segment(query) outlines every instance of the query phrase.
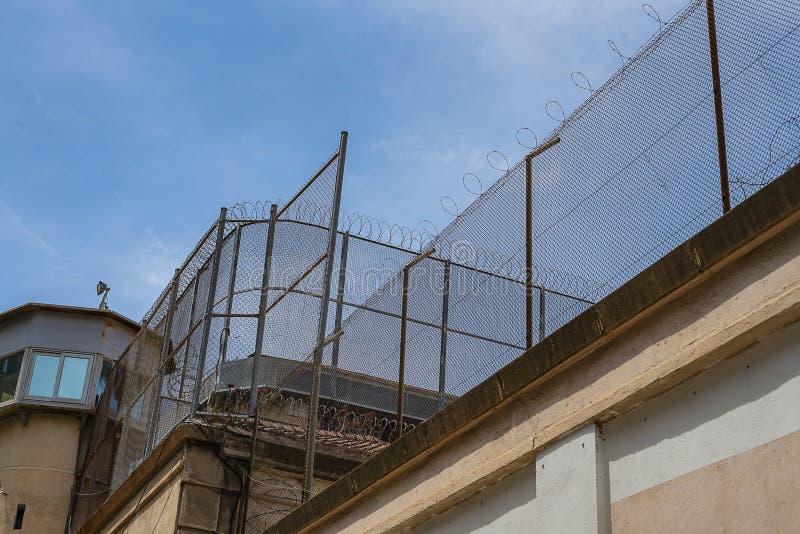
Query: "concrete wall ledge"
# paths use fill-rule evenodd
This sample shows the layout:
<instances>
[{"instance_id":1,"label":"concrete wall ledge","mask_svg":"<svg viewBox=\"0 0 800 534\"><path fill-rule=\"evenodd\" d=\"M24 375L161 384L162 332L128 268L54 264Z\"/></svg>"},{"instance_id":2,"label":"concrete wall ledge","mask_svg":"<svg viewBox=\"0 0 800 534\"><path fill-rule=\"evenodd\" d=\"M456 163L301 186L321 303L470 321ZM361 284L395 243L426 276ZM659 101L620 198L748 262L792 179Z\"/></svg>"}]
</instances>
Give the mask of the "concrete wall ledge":
<instances>
[{"instance_id":1,"label":"concrete wall ledge","mask_svg":"<svg viewBox=\"0 0 800 534\"><path fill-rule=\"evenodd\" d=\"M373 485L390 477L393 471L409 462L421 462L456 434L467 432L490 414L511 402L522 393L531 391L552 377L608 344L646 317L682 296L717 272L800 220L800 166L793 168L687 241L499 371L381 452L293 511L270 530L276 532L295 532L319 526L322 519L342 512ZM457 495L467 496L471 488L463 488ZM530 443L530 454L534 454L534 444Z\"/></svg>"}]
</instances>

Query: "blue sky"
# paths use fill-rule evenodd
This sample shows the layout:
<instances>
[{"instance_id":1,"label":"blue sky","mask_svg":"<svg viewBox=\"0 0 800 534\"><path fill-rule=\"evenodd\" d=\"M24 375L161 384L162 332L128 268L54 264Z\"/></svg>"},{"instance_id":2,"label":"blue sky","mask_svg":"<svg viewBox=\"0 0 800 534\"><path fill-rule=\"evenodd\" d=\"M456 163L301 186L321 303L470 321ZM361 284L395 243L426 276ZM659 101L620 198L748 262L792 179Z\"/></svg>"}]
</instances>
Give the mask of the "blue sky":
<instances>
[{"instance_id":1,"label":"blue sky","mask_svg":"<svg viewBox=\"0 0 800 534\"><path fill-rule=\"evenodd\" d=\"M0 7L0 242L3 251L0 281L0 310L29 301L95 306L94 284L101 278L111 285L110 307L139 320L221 208L240 201L288 198L335 148L340 129L350 130L343 208L411 226L428 218L441 228L451 217L440 208L440 197L450 195L462 210L474 197L460 185L466 171L479 175L486 188L501 174L486 163L487 152L500 149L512 163L524 154L514 137L518 128L529 127L541 138L556 125L544 112L545 101L558 100L568 113L589 94L571 83L570 72L581 71L598 88L621 63L605 42L610 38L629 56L658 29L658 23L643 14L640 2L624 0L461 1L307 2L133 2L129 3L7 2ZM685 1L664 0L655 5L664 21L674 14Z\"/></svg>"}]
</instances>

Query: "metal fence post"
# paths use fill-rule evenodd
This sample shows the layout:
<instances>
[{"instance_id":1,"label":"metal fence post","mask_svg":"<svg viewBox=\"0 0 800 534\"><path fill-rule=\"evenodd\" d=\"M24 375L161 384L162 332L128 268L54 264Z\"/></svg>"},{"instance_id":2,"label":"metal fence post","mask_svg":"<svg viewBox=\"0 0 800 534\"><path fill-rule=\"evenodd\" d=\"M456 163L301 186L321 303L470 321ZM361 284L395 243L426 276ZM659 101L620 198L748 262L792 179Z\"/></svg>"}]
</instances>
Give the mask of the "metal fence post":
<instances>
[{"instance_id":1,"label":"metal fence post","mask_svg":"<svg viewBox=\"0 0 800 534\"><path fill-rule=\"evenodd\" d=\"M218 382L221 369L225 362L227 354L228 342L230 335L230 329L231 317L236 280L241 234L241 226L237 223L234 239L233 250L233 256L231 264L231 272L227 292L227 296L225 324L223 331L224 337L221 343L220 349L220 353L216 371L216 379Z\"/></svg>"},{"instance_id":2,"label":"metal fence post","mask_svg":"<svg viewBox=\"0 0 800 534\"><path fill-rule=\"evenodd\" d=\"M319 319L315 350L313 355L312 380L311 384L310 401L308 407L308 422L304 480L302 497L303 501L308 500L311 496L313 478L316 435L318 419L319 389L323 350L326 335L328 309L330 296L333 265L333 258L336 246L338 222L341 200L348 134L346 131L342 131L340 137L337 171L331 212L325 269L323 273L322 290Z\"/></svg>"},{"instance_id":3,"label":"metal fence post","mask_svg":"<svg viewBox=\"0 0 800 534\"><path fill-rule=\"evenodd\" d=\"M251 385L249 393L248 414L252 417L257 416L258 400L258 392L263 346L263 342L266 317L265 311L268 303L268 290L274 241L277 219L277 204L272 204L270 210L270 219L266 241L259 306L255 345L251 373Z\"/></svg>"},{"instance_id":4,"label":"metal fence post","mask_svg":"<svg viewBox=\"0 0 800 534\"><path fill-rule=\"evenodd\" d=\"M451 264L451 260L446 260L444 264L442 301L442 315L441 326L440 349L439 374L438 386L439 402L440 408L445 406L446 373L447 353L447 336L448 330L449 308L450 280Z\"/></svg>"},{"instance_id":5,"label":"metal fence post","mask_svg":"<svg viewBox=\"0 0 800 534\"><path fill-rule=\"evenodd\" d=\"M404 381L405 367L407 323L408 290L409 282L409 270L407 267L402 270L402 295L400 333L399 360L397 400L397 406L395 440L402 435L403 414L404 392Z\"/></svg>"},{"instance_id":6,"label":"metal fence post","mask_svg":"<svg viewBox=\"0 0 800 534\"><path fill-rule=\"evenodd\" d=\"M530 348L533 344L534 287L533 282L533 237L532 160L539 155L560 142L560 137L555 137L529 154L525 158L525 223L526 227L525 258L525 319L526 329L525 348Z\"/></svg>"},{"instance_id":7,"label":"metal fence post","mask_svg":"<svg viewBox=\"0 0 800 534\"><path fill-rule=\"evenodd\" d=\"M399 357L397 395L397 411L396 420L397 424L395 436L395 439L399 439L403 433L404 382L406 351L407 321L409 282L409 273L411 268L434 253L436 249L432 248L413 259L404 266L402 272L402 292Z\"/></svg>"},{"instance_id":8,"label":"metal fence post","mask_svg":"<svg viewBox=\"0 0 800 534\"><path fill-rule=\"evenodd\" d=\"M336 302L334 331L339 331L341 327L345 289L348 252L349 238L349 231L343 234L340 261ZM337 380L337 374L340 345L338 337L332 344L331 379L331 396L336 399L338 395Z\"/></svg>"},{"instance_id":9,"label":"metal fence post","mask_svg":"<svg viewBox=\"0 0 800 534\"><path fill-rule=\"evenodd\" d=\"M208 340L210 333L215 296L222 246L224 237L227 214L227 209L223 207L220 211L215 245L214 258L212 263L203 329L200 350L198 357L198 366L194 388L192 404L190 414L191 419L195 416L200 399L200 393L205 369L206 355L208 344Z\"/></svg>"},{"instance_id":10,"label":"metal fence post","mask_svg":"<svg viewBox=\"0 0 800 534\"><path fill-rule=\"evenodd\" d=\"M546 300L545 302L546 292L544 287L540 287L539 290L539 343L545 338L546 332Z\"/></svg>"},{"instance_id":11,"label":"metal fence post","mask_svg":"<svg viewBox=\"0 0 800 534\"><path fill-rule=\"evenodd\" d=\"M532 159L529 154L525 159L525 237L526 235L525 247L525 348L530 348L533 344L533 263L532 252L533 230L532 226L533 222L532 205Z\"/></svg>"},{"instance_id":12,"label":"metal fence post","mask_svg":"<svg viewBox=\"0 0 800 534\"><path fill-rule=\"evenodd\" d=\"M246 473L246 481L243 486L241 515L242 533L244 531L247 520L252 479L251 475L254 469L255 458L257 449L258 423L259 416L258 411L258 398L259 380L261 373L261 365L265 324L266 320L266 310L268 302L268 291L274 242L278 213L278 208L276 204L272 204L270 210L270 220L266 239L257 324L256 337L251 372L251 379L248 403L248 415L253 418L250 451Z\"/></svg>"},{"instance_id":13,"label":"metal fence post","mask_svg":"<svg viewBox=\"0 0 800 534\"><path fill-rule=\"evenodd\" d=\"M724 214L730 210L730 198L729 183L723 107L717 38L714 5L713 0L706 0L707 19L709 38L709 45L714 101L718 150L722 206Z\"/></svg>"},{"instance_id":14,"label":"metal fence post","mask_svg":"<svg viewBox=\"0 0 800 534\"><path fill-rule=\"evenodd\" d=\"M170 350L171 335L180 277L180 269L175 269L169 300L167 314L165 318L165 327L160 356L159 360L158 377L156 381L156 388L150 415L148 427L148 435L146 445L146 451L150 452L155 445L155 441L158 422L160 418L160 403L161 391L163 386L164 366Z\"/></svg>"}]
</instances>

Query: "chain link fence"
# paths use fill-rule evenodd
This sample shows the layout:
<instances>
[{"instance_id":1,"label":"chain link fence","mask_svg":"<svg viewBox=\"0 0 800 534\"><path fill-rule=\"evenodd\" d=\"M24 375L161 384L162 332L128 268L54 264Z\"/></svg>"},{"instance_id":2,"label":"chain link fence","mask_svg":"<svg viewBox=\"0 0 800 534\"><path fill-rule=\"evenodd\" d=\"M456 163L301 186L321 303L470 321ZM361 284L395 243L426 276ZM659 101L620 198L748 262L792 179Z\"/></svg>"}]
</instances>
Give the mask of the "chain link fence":
<instances>
[{"instance_id":1,"label":"chain link fence","mask_svg":"<svg viewBox=\"0 0 800 534\"><path fill-rule=\"evenodd\" d=\"M734 207L800 160L800 3L785 1L694 0L671 20L573 113L560 117L558 127L526 158L517 163L438 235L429 236L358 216L338 217L345 142L291 201L273 208L269 203L241 204L221 213L143 320L142 330L121 359L101 401L81 471L73 524L78 524L182 421L191 420L222 432L225 451L238 447L246 493L236 513L247 531L263 531L283 515L518 356L529 344L542 339L723 214L727 198ZM710 42L718 40L719 76L714 75Z\"/></svg>"}]
</instances>

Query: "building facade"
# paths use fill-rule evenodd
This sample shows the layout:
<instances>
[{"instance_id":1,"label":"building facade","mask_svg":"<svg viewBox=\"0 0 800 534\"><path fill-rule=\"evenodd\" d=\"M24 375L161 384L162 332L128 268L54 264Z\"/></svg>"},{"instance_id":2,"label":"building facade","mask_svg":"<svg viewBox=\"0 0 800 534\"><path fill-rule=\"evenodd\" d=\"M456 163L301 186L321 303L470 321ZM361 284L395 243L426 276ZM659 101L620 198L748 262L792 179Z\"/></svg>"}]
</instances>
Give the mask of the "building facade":
<instances>
[{"instance_id":1,"label":"building facade","mask_svg":"<svg viewBox=\"0 0 800 534\"><path fill-rule=\"evenodd\" d=\"M0 532L62 532L66 529L74 494L75 474L81 451L81 437L89 426L114 362L124 350L138 329L138 323L107 310L29 303L0 314L0 452Z\"/></svg>"}]
</instances>

